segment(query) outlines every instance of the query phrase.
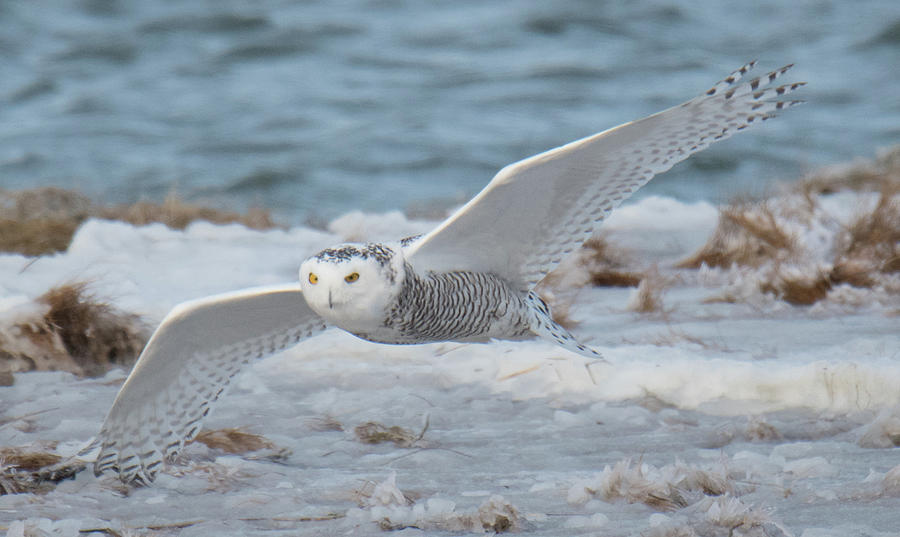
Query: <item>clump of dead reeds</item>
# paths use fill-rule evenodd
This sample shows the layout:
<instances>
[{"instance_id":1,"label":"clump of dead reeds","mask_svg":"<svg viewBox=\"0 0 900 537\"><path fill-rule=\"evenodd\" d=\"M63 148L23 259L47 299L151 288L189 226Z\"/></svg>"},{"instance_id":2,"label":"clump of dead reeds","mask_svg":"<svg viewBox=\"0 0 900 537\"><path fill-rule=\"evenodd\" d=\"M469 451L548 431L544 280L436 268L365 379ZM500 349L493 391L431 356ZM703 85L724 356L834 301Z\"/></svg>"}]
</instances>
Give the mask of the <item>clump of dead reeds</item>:
<instances>
[{"instance_id":1,"label":"clump of dead reeds","mask_svg":"<svg viewBox=\"0 0 900 537\"><path fill-rule=\"evenodd\" d=\"M596 235L582 245L580 262L587 272L590 284L594 286L611 287L633 287L638 286L644 275L628 268L631 263L631 256L623 249L614 245L605 235Z\"/></svg>"},{"instance_id":2,"label":"clump of dead reeds","mask_svg":"<svg viewBox=\"0 0 900 537\"><path fill-rule=\"evenodd\" d=\"M744 437L747 441L754 442L770 442L779 441L783 439L781 432L777 428L771 424L762 416L751 416L748 420L744 433Z\"/></svg>"},{"instance_id":3,"label":"clump of dead reeds","mask_svg":"<svg viewBox=\"0 0 900 537\"><path fill-rule=\"evenodd\" d=\"M38 370L63 370L82 376L100 376L113 367L129 367L136 359L148 338L147 330L136 315L125 313L91 296L85 283L70 283L53 288L36 300L43 307L23 318L17 318L8 326L0 326L0 370L11 372Z\"/></svg>"},{"instance_id":4,"label":"clump of dead reeds","mask_svg":"<svg viewBox=\"0 0 900 537\"><path fill-rule=\"evenodd\" d=\"M239 223L253 229L268 229L276 226L268 212L262 209L250 209L244 214L201 206L186 202L173 193L168 195L161 203L142 201L129 205L100 206L78 192L54 187L44 187L22 191L0 191L0 252L11 252L31 256L44 255L66 250L77 228L88 218L95 218L124 221L137 226L160 222L174 229L183 229L192 222L202 220L218 224Z\"/></svg>"},{"instance_id":5,"label":"clump of dead reeds","mask_svg":"<svg viewBox=\"0 0 900 537\"><path fill-rule=\"evenodd\" d=\"M201 431L191 442L202 443L211 449L218 450L231 454L244 456L244 458L257 460L262 459L277 461L283 461L291 455L291 449L279 447L264 436L247 432L237 428L222 428L224 429L207 430Z\"/></svg>"},{"instance_id":6,"label":"clump of dead reeds","mask_svg":"<svg viewBox=\"0 0 900 537\"><path fill-rule=\"evenodd\" d=\"M859 288L873 288L879 285L884 276L900 272L900 177L896 182L884 184L877 202L871 210L860 214L836 238L834 259L831 265L816 270L799 273L795 270L783 270L776 266L772 280L761 284L762 292L769 292L793 305L809 305L825 298L833 287L844 284Z\"/></svg>"},{"instance_id":7,"label":"clump of dead reeds","mask_svg":"<svg viewBox=\"0 0 900 537\"><path fill-rule=\"evenodd\" d=\"M836 266L841 268L841 277L848 281L855 280L862 283L866 268L886 273L900 272L900 172L896 180L891 182L884 182L877 202L871 211L859 215L841 238Z\"/></svg>"},{"instance_id":8,"label":"clump of dead reeds","mask_svg":"<svg viewBox=\"0 0 900 537\"><path fill-rule=\"evenodd\" d=\"M645 314L664 312L663 296L665 292L672 284L672 279L661 274L657 266L653 266L646 270L637 288L633 293L628 305L628 309L635 312Z\"/></svg>"},{"instance_id":9,"label":"clump of dead reeds","mask_svg":"<svg viewBox=\"0 0 900 537\"><path fill-rule=\"evenodd\" d=\"M570 291L587 285L607 287L636 287L643 277L643 273L633 269L634 261L629 252L609 239L607 235L601 233L595 235L584 243L580 249L569 258L564 260L556 269L548 274L538 285L536 289L554 311L554 319L563 324L567 319L566 305L571 302L570 297L564 299L560 298ZM556 319L556 309L560 310L560 319Z\"/></svg>"},{"instance_id":10,"label":"clump of dead reeds","mask_svg":"<svg viewBox=\"0 0 900 537\"><path fill-rule=\"evenodd\" d=\"M74 477L79 472L85 468L85 464L77 460L66 461L57 454L40 448L0 447L0 495L7 494L30 493L46 493L53 489L60 481Z\"/></svg>"},{"instance_id":11,"label":"clump of dead reeds","mask_svg":"<svg viewBox=\"0 0 900 537\"><path fill-rule=\"evenodd\" d=\"M329 415L319 417L311 418L305 423L311 430L320 432L331 431L344 431L344 425L334 417Z\"/></svg>"},{"instance_id":12,"label":"clump of dead reeds","mask_svg":"<svg viewBox=\"0 0 900 537\"><path fill-rule=\"evenodd\" d=\"M244 214L191 204L186 202L172 192L160 203L140 201L130 205L124 205L98 209L97 217L113 220L120 220L138 226L154 223L162 223L173 229L183 229L196 220L207 221L216 224L240 223L251 229L268 229L276 227L269 213L265 209L251 208Z\"/></svg>"},{"instance_id":13,"label":"clump of dead reeds","mask_svg":"<svg viewBox=\"0 0 900 537\"><path fill-rule=\"evenodd\" d=\"M822 172L800 182L784 195L759 202L739 201L721 209L718 226L706 244L693 255L679 263L680 268L718 267L723 268L738 267L759 271L758 290L795 305L811 305L825 298L837 286L846 285L858 288L873 288L881 286L886 277L900 272L900 145L871 162L864 162ZM799 237L822 224L827 215L820 205L822 197L846 189L869 192L877 196L877 201L835 232L829 246L801 244ZM822 251L830 251L830 259L821 258Z\"/></svg>"},{"instance_id":14,"label":"clump of dead reeds","mask_svg":"<svg viewBox=\"0 0 900 537\"><path fill-rule=\"evenodd\" d=\"M774 259L783 259L795 250L795 242L793 236L786 230L769 202L761 202L739 201L721 209L718 226L706 244L694 254L679 263L677 267L695 269L703 266L727 268L733 265L757 267Z\"/></svg>"},{"instance_id":15,"label":"clump of dead reeds","mask_svg":"<svg viewBox=\"0 0 900 537\"><path fill-rule=\"evenodd\" d=\"M568 502L574 504L583 504L595 497L608 501L623 500L629 503L641 503L659 511L672 511L684 508L704 496L720 496L734 491L733 483L724 470L706 470L678 462L658 468L638 462L634 464L631 459L624 459L611 467L607 466L596 478L577 483L568 492Z\"/></svg>"},{"instance_id":16,"label":"clump of dead reeds","mask_svg":"<svg viewBox=\"0 0 900 537\"><path fill-rule=\"evenodd\" d=\"M192 441L205 444L208 448L217 449L232 454L244 454L265 449L277 449L274 444L263 436L246 432L236 428L223 428L225 429L207 430L201 431Z\"/></svg>"},{"instance_id":17,"label":"clump of dead reeds","mask_svg":"<svg viewBox=\"0 0 900 537\"><path fill-rule=\"evenodd\" d=\"M361 424L354 428L354 434L358 441L362 443L369 444L392 443L397 446L406 448L414 445L423 438L428 427L427 420L422 430L418 434L413 431L396 425L389 427L377 422L368 422Z\"/></svg>"},{"instance_id":18,"label":"clump of dead reeds","mask_svg":"<svg viewBox=\"0 0 900 537\"><path fill-rule=\"evenodd\" d=\"M896 182L900 174L900 145L896 145L878 152L875 160L861 159L848 163L830 166L821 169L805 177L798 185L800 191L809 197L817 195L826 195L842 191L877 192L881 190L886 183Z\"/></svg>"},{"instance_id":19,"label":"clump of dead reeds","mask_svg":"<svg viewBox=\"0 0 900 537\"><path fill-rule=\"evenodd\" d=\"M382 530L395 531L410 528L416 528L426 531L433 530L442 531L498 534L521 529L521 516L516 508L501 496L493 495L486 499L476 510L456 511L455 502L442 499L417 503L420 495L403 492L396 483L396 474L392 473L386 480L380 483L366 482L363 488L354 494L361 508L367 509L372 521L377 523Z\"/></svg>"},{"instance_id":20,"label":"clump of dead reeds","mask_svg":"<svg viewBox=\"0 0 900 537\"><path fill-rule=\"evenodd\" d=\"M135 361L146 341L145 332L138 325L137 316L119 311L89 295L86 290L88 285L82 283L72 283L50 289L38 299L50 307L44 317L48 327L60 337L66 350L79 365L86 376L98 376L116 366L129 366Z\"/></svg>"}]
</instances>

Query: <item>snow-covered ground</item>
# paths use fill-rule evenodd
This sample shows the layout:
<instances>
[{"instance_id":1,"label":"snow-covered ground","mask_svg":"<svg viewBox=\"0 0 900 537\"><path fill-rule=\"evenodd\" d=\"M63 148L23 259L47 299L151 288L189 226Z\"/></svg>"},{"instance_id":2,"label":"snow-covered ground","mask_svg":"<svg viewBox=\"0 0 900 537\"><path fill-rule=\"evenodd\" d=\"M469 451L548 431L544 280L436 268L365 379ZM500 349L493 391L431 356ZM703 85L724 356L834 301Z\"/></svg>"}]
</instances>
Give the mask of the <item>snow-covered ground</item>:
<instances>
[{"instance_id":1,"label":"snow-covered ground","mask_svg":"<svg viewBox=\"0 0 900 537\"><path fill-rule=\"evenodd\" d=\"M372 344L334 329L254 365L237 380L205 425L207 429L234 427L262 435L288 452L229 455L195 443L148 488L125 487L111 475L96 478L88 470L45 494L0 495L0 530L9 535L125 535L379 535L390 529L401 535L445 535L512 530L528 535L789 535L816 537L900 535L900 365L900 307L896 294L840 288L812 307L794 307L765 294L735 303L705 300L746 284L741 270L675 270L667 268L703 244L715 226L718 211L706 203L687 204L652 197L618 211L605 227L610 240L629 249L641 263L657 262L669 284L660 313L637 314L627 308L635 289L587 287L568 292L575 332L604 353L608 363L591 362L541 341L391 346ZM332 223L329 230L250 231L242 227L196 223L183 231L94 220L81 227L68 252L36 259L0 254L0 318L25 310L48 288L69 281L89 281L92 293L154 325L177 302L222 291L293 280L301 260L319 249L346 239L394 239L430 229L432 222L409 222L400 214L350 214ZM96 432L127 372L117 370L100 379L83 379L59 372L16 374L14 386L0 387L0 446L40 446L65 456L74 455ZM368 421L410 430L413 436L402 445L361 443L353 430ZM862 203L857 200L831 210L848 214Z\"/></svg>"}]
</instances>

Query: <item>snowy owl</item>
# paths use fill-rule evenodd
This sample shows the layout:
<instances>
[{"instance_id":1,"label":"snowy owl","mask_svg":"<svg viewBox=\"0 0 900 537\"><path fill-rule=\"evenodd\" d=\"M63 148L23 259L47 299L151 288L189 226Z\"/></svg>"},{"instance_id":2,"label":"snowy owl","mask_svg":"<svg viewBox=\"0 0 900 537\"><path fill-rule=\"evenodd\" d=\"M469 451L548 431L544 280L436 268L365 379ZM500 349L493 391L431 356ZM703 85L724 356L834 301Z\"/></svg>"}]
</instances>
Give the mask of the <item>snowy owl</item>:
<instances>
[{"instance_id":1,"label":"snowy owl","mask_svg":"<svg viewBox=\"0 0 900 537\"><path fill-rule=\"evenodd\" d=\"M251 289L183 303L168 314L152 336L116 398L93 445L100 447L94 467L96 475L112 469L125 482L150 483L161 467L200 431L201 423L232 378L253 360L285 349L333 325L366 340L394 345L444 341L484 342L493 339L547 338L571 351L594 358L601 357L553 320L547 305L532 288L568 254L581 246L610 212L653 177L713 143L772 117L778 111L800 101L778 100L804 83L769 86L792 66L787 66L740 84L739 80L756 64L751 61L696 98L669 109L513 163L502 169L479 194L426 235L390 243L344 244L318 252L300 265L300 283Z\"/></svg>"}]
</instances>

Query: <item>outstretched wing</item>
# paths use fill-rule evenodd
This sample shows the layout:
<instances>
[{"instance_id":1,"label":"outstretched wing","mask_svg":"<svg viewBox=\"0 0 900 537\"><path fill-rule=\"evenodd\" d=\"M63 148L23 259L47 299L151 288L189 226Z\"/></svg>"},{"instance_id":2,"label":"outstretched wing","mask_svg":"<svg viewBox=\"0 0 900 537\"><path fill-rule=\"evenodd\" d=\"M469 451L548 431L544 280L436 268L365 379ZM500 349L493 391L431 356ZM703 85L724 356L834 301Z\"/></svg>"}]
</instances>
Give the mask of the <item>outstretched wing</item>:
<instances>
[{"instance_id":1,"label":"outstretched wing","mask_svg":"<svg viewBox=\"0 0 900 537\"><path fill-rule=\"evenodd\" d=\"M116 470L123 481L145 483L152 481L163 461L173 456L198 433L203 419L234 376L252 360L282 350L324 329L326 324L307 306L298 284L257 288L209 297L181 304L171 311L154 333L118 394L95 442L101 448L93 469L97 475L107 470Z\"/></svg>"},{"instance_id":2,"label":"outstretched wing","mask_svg":"<svg viewBox=\"0 0 900 537\"><path fill-rule=\"evenodd\" d=\"M617 206L653 177L713 143L773 116L776 111L800 101L777 101L803 83L798 83L763 89L792 66L787 66L742 84L737 81L756 64L751 62L733 73L701 96L669 109L531 157L503 168L477 196L410 248L405 256L417 271L441 271L464 270L495 273L525 291L534 286L566 256L591 236L596 226Z\"/></svg>"}]
</instances>

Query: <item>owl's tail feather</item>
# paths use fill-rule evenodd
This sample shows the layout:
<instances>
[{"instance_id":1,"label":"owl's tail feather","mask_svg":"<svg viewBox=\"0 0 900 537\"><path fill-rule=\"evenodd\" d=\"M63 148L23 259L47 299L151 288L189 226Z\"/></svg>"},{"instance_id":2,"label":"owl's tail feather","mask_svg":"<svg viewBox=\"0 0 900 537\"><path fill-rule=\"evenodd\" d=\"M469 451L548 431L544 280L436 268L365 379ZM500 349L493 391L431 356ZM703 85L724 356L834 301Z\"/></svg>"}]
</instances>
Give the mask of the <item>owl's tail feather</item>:
<instances>
[{"instance_id":1,"label":"owl's tail feather","mask_svg":"<svg viewBox=\"0 0 900 537\"><path fill-rule=\"evenodd\" d=\"M553 319L548 304L534 292L530 292L525 300L531 312L529 329L535 334L547 340L555 343L570 351L583 356L605 362L603 356L597 351L577 340L575 336Z\"/></svg>"}]
</instances>

